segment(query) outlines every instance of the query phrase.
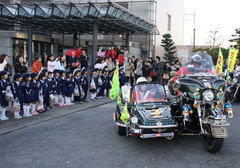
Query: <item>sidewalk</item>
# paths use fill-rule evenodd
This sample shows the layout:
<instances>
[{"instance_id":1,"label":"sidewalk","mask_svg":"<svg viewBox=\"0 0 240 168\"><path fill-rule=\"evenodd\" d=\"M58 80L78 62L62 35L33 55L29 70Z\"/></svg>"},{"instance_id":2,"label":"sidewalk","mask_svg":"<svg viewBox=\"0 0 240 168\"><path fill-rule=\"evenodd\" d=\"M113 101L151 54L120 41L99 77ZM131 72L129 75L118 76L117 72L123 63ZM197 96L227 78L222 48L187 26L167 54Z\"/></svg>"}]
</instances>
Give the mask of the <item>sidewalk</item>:
<instances>
[{"instance_id":1,"label":"sidewalk","mask_svg":"<svg viewBox=\"0 0 240 168\"><path fill-rule=\"evenodd\" d=\"M102 105L112 102L116 101L115 100L113 101L109 98L104 98L94 101L89 101L82 104L77 104L76 102L73 106L59 107L55 107L49 111L40 114L32 117L27 118L23 118L18 120L12 118L12 114L9 114L10 112L7 113L8 117L9 115L11 116L9 120L5 121L0 121L0 135L1 135L17 130L34 125L44 122L54 119L58 118L82 111L87 109L96 107Z\"/></svg>"}]
</instances>

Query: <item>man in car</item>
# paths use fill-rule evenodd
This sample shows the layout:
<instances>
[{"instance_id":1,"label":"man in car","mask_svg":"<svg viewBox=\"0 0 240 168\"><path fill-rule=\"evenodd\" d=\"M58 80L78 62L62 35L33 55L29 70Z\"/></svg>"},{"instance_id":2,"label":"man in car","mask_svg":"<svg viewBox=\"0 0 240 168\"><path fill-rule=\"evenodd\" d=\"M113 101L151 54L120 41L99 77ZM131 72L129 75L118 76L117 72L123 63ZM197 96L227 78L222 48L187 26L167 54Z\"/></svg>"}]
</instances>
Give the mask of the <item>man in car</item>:
<instances>
[{"instance_id":1,"label":"man in car","mask_svg":"<svg viewBox=\"0 0 240 168\"><path fill-rule=\"evenodd\" d=\"M200 68L200 67L202 63L202 59L200 55L196 54L192 56L191 61L191 65L196 68ZM189 67L185 66L183 67L178 71L177 76L185 76L187 74L192 74L193 72L188 70L188 68Z\"/></svg>"},{"instance_id":2,"label":"man in car","mask_svg":"<svg viewBox=\"0 0 240 168\"><path fill-rule=\"evenodd\" d=\"M142 77L141 77L137 79L136 84L140 86L138 86L139 89L134 90L133 95L133 100L136 101L146 100L152 98L151 91L149 90L147 90L147 86L148 82L146 78Z\"/></svg>"}]
</instances>

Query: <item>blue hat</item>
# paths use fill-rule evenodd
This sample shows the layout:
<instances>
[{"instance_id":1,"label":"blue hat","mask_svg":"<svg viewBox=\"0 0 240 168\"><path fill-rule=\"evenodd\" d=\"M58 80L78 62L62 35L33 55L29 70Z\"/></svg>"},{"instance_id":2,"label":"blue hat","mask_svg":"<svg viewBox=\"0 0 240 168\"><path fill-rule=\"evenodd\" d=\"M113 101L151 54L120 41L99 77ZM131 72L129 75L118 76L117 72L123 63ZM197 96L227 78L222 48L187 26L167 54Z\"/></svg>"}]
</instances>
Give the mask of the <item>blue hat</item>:
<instances>
[{"instance_id":1,"label":"blue hat","mask_svg":"<svg viewBox=\"0 0 240 168\"><path fill-rule=\"evenodd\" d=\"M23 76L17 73L14 75L14 80L15 80L22 77Z\"/></svg>"},{"instance_id":2,"label":"blue hat","mask_svg":"<svg viewBox=\"0 0 240 168\"><path fill-rule=\"evenodd\" d=\"M6 71L1 71L0 73L0 77L4 76L5 75L9 73Z\"/></svg>"},{"instance_id":3,"label":"blue hat","mask_svg":"<svg viewBox=\"0 0 240 168\"><path fill-rule=\"evenodd\" d=\"M39 78L40 81L44 76L45 78L45 75L46 74L42 73L38 76Z\"/></svg>"},{"instance_id":4,"label":"blue hat","mask_svg":"<svg viewBox=\"0 0 240 168\"><path fill-rule=\"evenodd\" d=\"M88 70L84 67L81 69L82 74L83 73Z\"/></svg>"},{"instance_id":5,"label":"blue hat","mask_svg":"<svg viewBox=\"0 0 240 168\"><path fill-rule=\"evenodd\" d=\"M71 71L70 72L69 70L67 73L66 71L66 76L73 73Z\"/></svg>"},{"instance_id":6,"label":"blue hat","mask_svg":"<svg viewBox=\"0 0 240 168\"><path fill-rule=\"evenodd\" d=\"M23 76L23 79L26 80L26 78L31 77L31 75L27 73L26 72Z\"/></svg>"},{"instance_id":7,"label":"blue hat","mask_svg":"<svg viewBox=\"0 0 240 168\"><path fill-rule=\"evenodd\" d=\"M58 73L59 73L59 70L55 69L53 72L53 74Z\"/></svg>"},{"instance_id":8,"label":"blue hat","mask_svg":"<svg viewBox=\"0 0 240 168\"><path fill-rule=\"evenodd\" d=\"M39 76L37 74L33 72L32 74L31 72L31 78L36 78L34 77Z\"/></svg>"}]
</instances>

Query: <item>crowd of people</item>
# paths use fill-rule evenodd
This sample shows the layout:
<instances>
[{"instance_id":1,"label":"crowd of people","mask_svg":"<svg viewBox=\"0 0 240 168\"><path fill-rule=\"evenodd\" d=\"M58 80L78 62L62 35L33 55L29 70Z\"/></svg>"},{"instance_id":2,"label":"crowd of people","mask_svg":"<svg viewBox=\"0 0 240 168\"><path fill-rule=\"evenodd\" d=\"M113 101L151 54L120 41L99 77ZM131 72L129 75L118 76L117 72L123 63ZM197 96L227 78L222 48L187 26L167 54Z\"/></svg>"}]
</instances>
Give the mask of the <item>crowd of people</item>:
<instances>
[{"instance_id":1,"label":"crowd of people","mask_svg":"<svg viewBox=\"0 0 240 168\"><path fill-rule=\"evenodd\" d=\"M28 73L29 66L27 61L26 64L22 55L17 55L14 66L15 74L10 78L9 70L11 69L11 65L8 62L8 55L4 54L0 55L0 95L1 111L0 120L6 120L10 119L6 115L6 108L11 104L11 110L14 114L14 119L19 119L23 117L30 117L49 110L55 106L69 106L75 103L81 104L88 101L86 96L90 93L90 101L94 101L103 97L107 97L110 92L113 75L118 63L119 69L119 74L120 86L127 84L133 86L138 77L144 77L149 81L164 84L165 86L170 78L170 71L174 70L177 71L180 69L180 62L176 60L174 65L172 65L168 62L162 63L160 57L145 59L138 59L134 56L130 56L125 47L123 51L119 46L116 51L112 46L103 57L97 57L96 62L93 67L89 70L88 61L88 56L84 50L80 47L75 50L69 50L65 55L61 54L55 59L54 55L49 55L46 68L43 67L41 56L37 57L32 66L32 73Z\"/></svg>"}]
</instances>

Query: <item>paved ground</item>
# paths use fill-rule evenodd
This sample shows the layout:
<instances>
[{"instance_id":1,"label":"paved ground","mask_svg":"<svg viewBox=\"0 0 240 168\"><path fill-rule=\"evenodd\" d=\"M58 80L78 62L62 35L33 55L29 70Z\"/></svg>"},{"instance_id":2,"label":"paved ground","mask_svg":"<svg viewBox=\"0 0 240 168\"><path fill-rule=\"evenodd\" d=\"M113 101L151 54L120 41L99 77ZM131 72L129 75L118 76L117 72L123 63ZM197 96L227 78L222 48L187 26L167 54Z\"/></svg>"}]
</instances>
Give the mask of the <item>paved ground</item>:
<instances>
[{"instance_id":1,"label":"paved ground","mask_svg":"<svg viewBox=\"0 0 240 168\"><path fill-rule=\"evenodd\" d=\"M177 137L171 141L163 139L137 139L129 137L120 137L116 132L116 128L112 119L112 114L114 109L115 103L111 103L70 114L54 119L11 132L0 136L0 168L54 168L71 167L78 168L129 168L164 168L187 167L191 168L200 167L208 167L206 168L216 167L220 168L225 167L235 168L240 167L240 137L239 133L240 109L239 105L234 105L235 116L230 121L232 125L229 129L230 134L229 139L226 139L223 147L219 154L209 154L202 146L200 137L187 137L181 138Z\"/></svg>"}]
</instances>

